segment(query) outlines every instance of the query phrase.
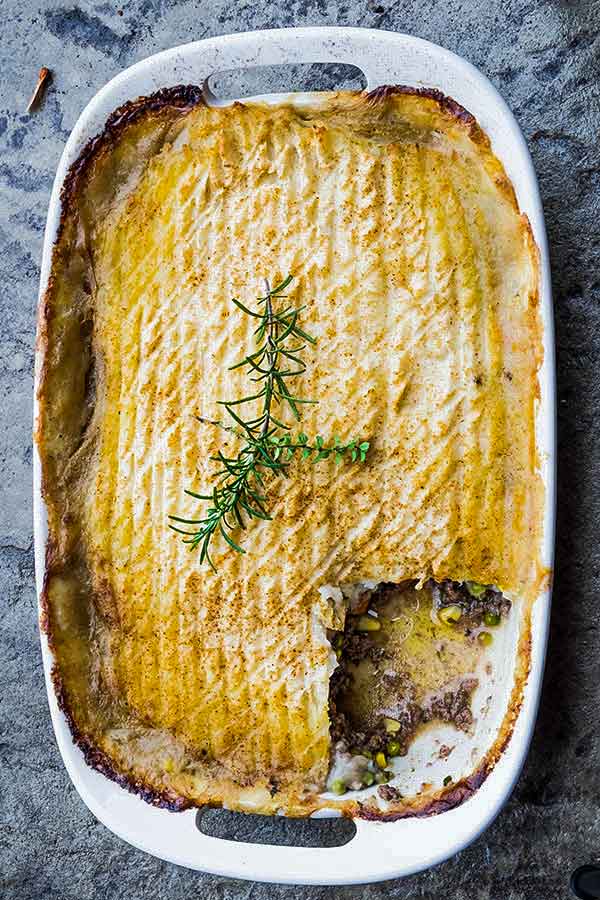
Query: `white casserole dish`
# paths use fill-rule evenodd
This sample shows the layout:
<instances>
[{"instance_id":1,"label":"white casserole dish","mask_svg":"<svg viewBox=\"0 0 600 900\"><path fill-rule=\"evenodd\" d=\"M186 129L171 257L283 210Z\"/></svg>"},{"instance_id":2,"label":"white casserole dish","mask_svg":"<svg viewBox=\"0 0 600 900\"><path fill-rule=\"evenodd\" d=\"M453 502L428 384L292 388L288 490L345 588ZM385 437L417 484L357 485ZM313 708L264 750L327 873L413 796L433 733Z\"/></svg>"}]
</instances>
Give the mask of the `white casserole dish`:
<instances>
[{"instance_id":1,"label":"white casserole dish","mask_svg":"<svg viewBox=\"0 0 600 900\"><path fill-rule=\"evenodd\" d=\"M553 560L554 520L555 397L553 327L549 262L542 208L537 183L525 141L509 109L490 82L471 65L443 48L407 35L355 28L307 28L263 31L208 39L159 53L119 74L95 96L81 115L64 150L54 184L47 223L41 273L40 297L46 289L60 214L60 193L67 171L87 142L101 131L109 114L121 104L164 87L192 83L203 85L209 103L208 77L216 72L248 66L324 62L351 63L364 71L368 91L384 83L438 88L468 109L487 133L516 190L520 208L529 217L540 256L544 360L540 375L541 395L537 413L537 440L546 492L545 527L542 563L551 570ZM466 846L489 825L509 795L521 769L533 729L541 685L551 599L549 590L533 605L531 667L513 736L493 771L476 793L459 807L434 817L385 823L356 820L357 835L345 846L323 849L233 843L201 834L196 827L194 809L176 814L147 805L86 765L81 751L73 744L66 719L58 707L50 677L52 658L44 633L41 640L49 702L56 736L68 773L86 805L109 829L138 848L179 865L226 876L287 883L340 884L361 883L407 875L440 862ZM46 539L46 516L40 490L40 465L34 448L34 503L37 588L41 592Z\"/></svg>"}]
</instances>

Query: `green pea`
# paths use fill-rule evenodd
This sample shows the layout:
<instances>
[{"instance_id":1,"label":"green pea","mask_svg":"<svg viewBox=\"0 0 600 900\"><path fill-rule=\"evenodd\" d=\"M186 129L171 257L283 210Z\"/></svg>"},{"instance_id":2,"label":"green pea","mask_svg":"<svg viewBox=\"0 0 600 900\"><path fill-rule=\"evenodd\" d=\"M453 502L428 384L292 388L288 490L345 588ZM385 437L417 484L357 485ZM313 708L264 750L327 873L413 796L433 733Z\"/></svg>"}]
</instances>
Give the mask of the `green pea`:
<instances>
[{"instance_id":1,"label":"green pea","mask_svg":"<svg viewBox=\"0 0 600 900\"><path fill-rule=\"evenodd\" d=\"M331 790L334 794L339 795L346 793L347 789L345 782L341 779L335 779L331 785Z\"/></svg>"},{"instance_id":2,"label":"green pea","mask_svg":"<svg viewBox=\"0 0 600 900\"><path fill-rule=\"evenodd\" d=\"M483 620L486 626L493 627L497 626L500 622L500 615L489 611L484 613Z\"/></svg>"},{"instance_id":3,"label":"green pea","mask_svg":"<svg viewBox=\"0 0 600 900\"><path fill-rule=\"evenodd\" d=\"M362 779L362 783L364 787L368 787L372 786L375 782L375 774L367 770L363 775Z\"/></svg>"},{"instance_id":4,"label":"green pea","mask_svg":"<svg viewBox=\"0 0 600 900\"><path fill-rule=\"evenodd\" d=\"M472 596L476 598L480 598L487 590L487 586L479 583L470 581L466 581L465 585L467 589Z\"/></svg>"},{"instance_id":5,"label":"green pea","mask_svg":"<svg viewBox=\"0 0 600 900\"><path fill-rule=\"evenodd\" d=\"M396 741L397 740L393 740L388 742L387 747L387 751L388 755L392 757L400 755L402 748L400 742Z\"/></svg>"},{"instance_id":6,"label":"green pea","mask_svg":"<svg viewBox=\"0 0 600 900\"><path fill-rule=\"evenodd\" d=\"M489 632L483 631L478 634L478 640L481 645L486 646L492 645L493 637Z\"/></svg>"}]
</instances>

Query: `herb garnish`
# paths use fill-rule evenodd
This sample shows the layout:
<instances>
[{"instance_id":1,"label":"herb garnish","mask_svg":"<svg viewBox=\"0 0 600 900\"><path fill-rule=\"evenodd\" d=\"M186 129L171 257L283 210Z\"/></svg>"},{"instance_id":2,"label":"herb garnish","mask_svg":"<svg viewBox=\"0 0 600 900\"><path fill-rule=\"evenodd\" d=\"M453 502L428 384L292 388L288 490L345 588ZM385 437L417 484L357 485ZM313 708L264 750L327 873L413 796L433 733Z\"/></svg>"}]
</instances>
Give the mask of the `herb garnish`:
<instances>
[{"instance_id":1,"label":"herb garnish","mask_svg":"<svg viewBox=\"0 0 600 900\"><path fill-rule=\"evenodd\" d=\"M315 345L317 340L298 326L298 316L305 307L287 306L280 311L275 309L273 301L286 298L284 292L293 278L289 276L272 288L265 278L266 294L258 298L258 309L251 309L233 297L233 302L241 311L259 321L255 331L257 350L229 368L234 369L246 367L252 376L251 381L261 385L260 390L238 400L219 401L235 424L227 425L220 421L197 417L199 422L212 425L243 439L244 444L236 456L228 457L220 450L211 459L223 466L215 474L216 481L211 494L200 494L190 490L184 491L188 496L211 503L202 519L188 519L172 515L168 517L176 523L198 527L192 531L169 525L173 530L184 535L184 542L190 544L190 549L200 548L200 563L207 562L215 570L208 548L214 535L219 533L230 547L241 554L246 552L231 536L237 528L246 529L246 519L271 519L266 507L265 480L268 473L285 476L292 457L298 452L303 459L311 458L314 463L332 456L338 464L345 458L364 463L370 444L357 438L343 444L337 436L327 442L320 434L312 442L302 431L294 437L289 426L274 415L273 406L289 407L296 421L301 420L300 406L319 402L292 395L286 381L305 373L306 365L300 356L308 344ZM239 408L250 403L259 403L259 412L254 418L244 419Z\"/></svg>"}]
</instances>

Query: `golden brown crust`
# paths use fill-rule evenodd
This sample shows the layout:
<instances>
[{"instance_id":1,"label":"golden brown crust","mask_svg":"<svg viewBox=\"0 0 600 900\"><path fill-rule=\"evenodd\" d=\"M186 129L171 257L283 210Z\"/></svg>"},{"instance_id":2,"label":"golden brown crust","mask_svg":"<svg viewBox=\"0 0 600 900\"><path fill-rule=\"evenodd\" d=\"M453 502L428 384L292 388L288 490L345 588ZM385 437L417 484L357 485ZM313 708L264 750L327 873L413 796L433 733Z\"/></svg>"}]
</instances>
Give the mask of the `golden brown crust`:
<instances>
[{"instance_id":1,"label":"golden brown crust","mask_svg":"<svg viewBox=\"0 0 600 900\"><path fill-rule=\"evenodd\" d=\"M61 196L61 219L49 284L40 306L37 345L41 362L38 393L39 411L37 438L42 459L43 491L48 508L49 533L41 618L57 660L53 673L56 694L75 738L89 764L153 804L179 810L195 803L218 805L218 791L222 788L222 798L235 805L236 790L226 789L219 769L213 767L210 776L219 787L199 792L188 785L188 796L158 785L143 767L134 772L115 751L107 753L98 738L106 710L82 713L88 689L79 690L83 670L92 671L88 645L79 660L69 651L69 633L78 630L96 640L120 622L119 599L111 582L88 558L81 529L64 498L69 492L81 502L89 467L96 464L96 448L88 434L97 406L89 373L96 361L103 365L107 350L93 345L96 339L88 325L94 315L97 291L86 229L93 227L101 235L101 226L86 207L85 197L94 179L107 181L111 195L110 214L123 200L114 193L130 176L137 184L142 178L122 149L124 144L151 140L150 159L157 157L162 146L172 146L187 113L203 104L199 87L181 87L169 89L125 105L111 116L103 133L89 143L69 171ZM408 119L413 112L417 136L430 128L432 115L440 129L463 131L466 140L481 150L482 164L499 192L519 215L513 188L472 115L437 91L399 87L381 88L365 96L336 98L322 115L322 130L357 116L356 133L369 128L369 109L377 108L385 112L377 127L388 135L385 114L395 115L393 97L414 99L414 110L404 111ZM336 804L345 814L376 818L396 818L408 815L428 815L459 804L477 788L491 770L509 738L519 707L529 662L528 640L521 647L518 673L509 710L497 740L473 774L448 790L417 798L397 810L382 811L369 804L346 801ZM56 449L50 425L58 410L52 409L53 387L52 355L70 349L82 355L81 367L66 374L77 387L78 416L72 421L67 414L62 451ZM258 779L258 796L248 806L271 811L283 805L290 814L306 815L322 804L313 791L303 798L291 781L285 793L275 784L283 774L275 768L273 778ZM538 391L536 372L541 360L538 313L537 253L527 218L520 216L522 233L533 260L534 277L529 294L530 315L527 332L535 336L536 359L523 374L531 386L528 396L533 398ZM66 266L81 265L72 281L79 279L81 288L73 300L78 319L66 341L53 317L61 306L56 297L67 279ZM448 560L442 577L473 577L477 580L492 581L485 558L469 560L461 556L454 565ZM538 564L532 576L521 586L529 604L537 593L542 575ZM84 621L58 622L59 611L79 609L83 602L90 605ZM533 432L533 401L526 418L530 426L530 474L535 470L537 461ZM531 512L531 539L537 541L539 524L539 496ZM101 670L93 673L99 684L110 685L115 673ZM237 784L252 786L252 779L239 770ZM50 598L52 589L68 593L66 602ZM144 719L130 710L127 715L144 728ZM153 120L157 126L148 139L146 126ZM75 246L74 263L65 260ZM77 602L78 591L88 599ZM324 663L321 647L318 658Z\"/></svg>"}]
</instances>

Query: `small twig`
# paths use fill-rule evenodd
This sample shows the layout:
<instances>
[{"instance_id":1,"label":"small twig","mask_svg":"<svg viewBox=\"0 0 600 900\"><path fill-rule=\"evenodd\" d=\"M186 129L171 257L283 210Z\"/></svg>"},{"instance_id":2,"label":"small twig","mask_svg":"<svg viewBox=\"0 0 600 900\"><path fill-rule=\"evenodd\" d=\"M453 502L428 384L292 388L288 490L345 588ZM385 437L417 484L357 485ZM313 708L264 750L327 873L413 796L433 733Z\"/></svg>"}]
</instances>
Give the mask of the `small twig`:
<instances>
[{"instance_id":1,"label":"small twig","mask_svg":"<svg viewBox=\"0 0 600 900\"><path fill-rule=\"evenodd\" d=\"M46 67L42 67L39 72L37 83L26 110L29 113L35 109L39 105L44 93L52 78L52 72Z\"/></svg>"}]
</instances>

